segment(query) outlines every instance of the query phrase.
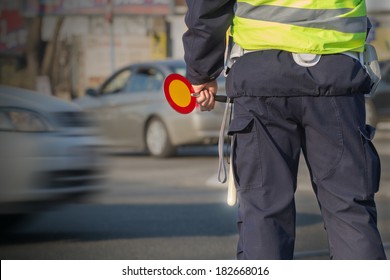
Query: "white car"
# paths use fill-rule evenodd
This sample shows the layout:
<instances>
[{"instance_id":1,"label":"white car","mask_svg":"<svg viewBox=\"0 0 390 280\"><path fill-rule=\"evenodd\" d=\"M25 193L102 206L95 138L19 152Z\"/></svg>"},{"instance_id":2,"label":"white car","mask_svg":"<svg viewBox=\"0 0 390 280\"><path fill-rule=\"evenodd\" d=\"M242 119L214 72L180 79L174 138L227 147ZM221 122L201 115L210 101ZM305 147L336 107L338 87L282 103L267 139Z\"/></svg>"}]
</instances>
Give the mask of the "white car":
<instances>
[{"instance_id":1,"label":"white car","mask_svg":"<svg viewBox=\"0 0 390 280\"><path fill-rule=\"evenodd\" d=\"M0 86L0 217L7 222L15 217L62 202L68 201L99 189L99 180L104 178L104 160L97 151L100 140L88 117L80 108L73 104L59 99L23 89Z\"/></svg>"},{"instance_id":2,"label":"white car","mask_svg":"<svg viewBox=\"0 0 390 280\"><path fill-rule=\"evenodd\" d=\"M223 116L225 104L217 102L215 109L210 112L200 112L197 107L192 113L184 115L178 113L171 108L165 98L163 87L164 80L169 74L176 73L185 75L186 68L183 60L165 60L163 61L154 61L131 64L115 72L97 89L88 89L83 97L73 100L79 106L93 114L94 118L100 126L106 138L106 144L110 146L123 147L128 147L133 149L146 150L154 157L168 157L174 155L177 147L189 145L208 145L217 143ZM224 77L219 77L219 94L224 94Z\"/></svg>"}]
</instances>

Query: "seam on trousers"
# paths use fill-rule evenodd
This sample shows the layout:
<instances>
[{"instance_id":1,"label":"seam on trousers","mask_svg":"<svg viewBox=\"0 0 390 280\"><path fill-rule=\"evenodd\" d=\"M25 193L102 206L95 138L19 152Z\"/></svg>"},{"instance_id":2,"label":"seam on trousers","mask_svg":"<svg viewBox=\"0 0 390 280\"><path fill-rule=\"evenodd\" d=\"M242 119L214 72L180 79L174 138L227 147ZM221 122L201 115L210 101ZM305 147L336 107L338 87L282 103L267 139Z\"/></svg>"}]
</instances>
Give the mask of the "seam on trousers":
<instances>
[{"instance_id":1,"label":"seam on trousers","mask_svg":"<svg viewBox=\"0 0 390 280\"><path fill-rule=\"evenodd\" d=\"M331 97L324 97L327 98L331 98L331 102L336 116L339 127L340 127L340 131L338 135L340 137L341 141L341 151L339 152L339 156L338 158L333 165L333 167L326 173L323 176L319 177L315 176L314 172L313 175L313 180L316 182L323 180L332 175L337 169L338 168L344 153L344 143L343 130L340 113L339 110L336 100L337 97L333 96Z\"/></svg>"}]
</instances>

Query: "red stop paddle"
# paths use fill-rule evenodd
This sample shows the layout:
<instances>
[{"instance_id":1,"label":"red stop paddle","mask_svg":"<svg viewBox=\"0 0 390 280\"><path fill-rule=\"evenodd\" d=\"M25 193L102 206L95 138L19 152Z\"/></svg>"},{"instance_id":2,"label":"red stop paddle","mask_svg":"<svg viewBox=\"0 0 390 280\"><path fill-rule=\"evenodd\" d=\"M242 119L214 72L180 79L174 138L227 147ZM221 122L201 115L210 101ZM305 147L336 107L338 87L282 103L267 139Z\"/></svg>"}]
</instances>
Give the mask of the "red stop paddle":
<instances>
[{"instance_id":1,"label":"red stop paddle","mask_svg":"<svg viewBox=\"0 0 390 280\"><path fill-rule=\"evenodd\" d=\"M196 97L191 95L194 91L190 82L186 78L179 74L174 73L167 76L164 82L164 90L165 96L169 104L173 109L182 114L187 114L192 112L196 106ZM227 102L227 96L215 95L215 101L223 102Z\"/></svg>"},{"instance_id":2,"label":"red stop paddle","mask_svg":"<svg viewBox=\"0 0 390 280\"><path fill-rule=\"evenodd\" d=\"M191 96L194 91L191 84L187 79L182 76L178 74L171 74L166 77L164 84L164 90L165 96L169 104L173 109L182 114L187 114L193 111L196 105L196 98Z\"/></svg>"}]
</instances>

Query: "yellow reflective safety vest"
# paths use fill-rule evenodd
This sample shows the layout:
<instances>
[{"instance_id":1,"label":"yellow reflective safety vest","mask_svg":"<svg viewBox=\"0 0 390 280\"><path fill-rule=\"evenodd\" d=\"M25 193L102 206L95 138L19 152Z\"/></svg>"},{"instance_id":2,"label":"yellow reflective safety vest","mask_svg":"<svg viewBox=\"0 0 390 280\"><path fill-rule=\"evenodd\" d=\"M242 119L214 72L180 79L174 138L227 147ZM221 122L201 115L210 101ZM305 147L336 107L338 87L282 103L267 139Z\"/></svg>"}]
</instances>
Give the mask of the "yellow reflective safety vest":
<instances>
[{"instance_id":1,"label":"yellow reflective safety vest","mask_svg":"<svg viewBox=\"0 0 390 280\"><path fill-rule=\"evenodd\" d=\"M365 0L242 0L238 0L231 33L233 40L245 50L258 50L275 49L298 53L332 54L350 51L363 52L367 30L367 16Z\"/></svg>"}]
</instances>

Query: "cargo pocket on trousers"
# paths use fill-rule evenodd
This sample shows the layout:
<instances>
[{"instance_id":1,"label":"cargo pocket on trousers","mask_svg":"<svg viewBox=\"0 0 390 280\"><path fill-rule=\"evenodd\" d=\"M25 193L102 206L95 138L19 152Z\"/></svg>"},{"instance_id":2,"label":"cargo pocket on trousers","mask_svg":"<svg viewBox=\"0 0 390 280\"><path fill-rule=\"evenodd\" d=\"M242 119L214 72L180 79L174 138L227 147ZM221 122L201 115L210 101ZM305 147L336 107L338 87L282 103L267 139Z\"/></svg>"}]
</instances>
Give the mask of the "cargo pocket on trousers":
<instances>
[{"instance_id":1,"label":"cargo pocket on trousers","mask_svg":"<svg viewBox=\"0 0 390 280\"><path fill-rule=\"evenodd\" d=\"M228 134L234 137L233 148L233 168L237 191L238 190L253 188L261 186L261 169L259 149L260 141L256 128L256 121L253 116L240 115L234 118L230 124Z\"/></svg>"},{"instance_id":2,"label":"cargo pocket on trousers","mask_svg":"<svg viewBox=\"0 0 390 280\"><path fill-rule=\"evenodd\" d=\"M372 145L372 140L375 134L375 128L369 125L365 125L363 128L359 126L359 130L361 135L362 142L365 155L366 165L365 170L366 174L366 182L368 189L369 195L376 193L379 189L381 170L380 158L373 144Z\"/></svg>"}]
</instances>

